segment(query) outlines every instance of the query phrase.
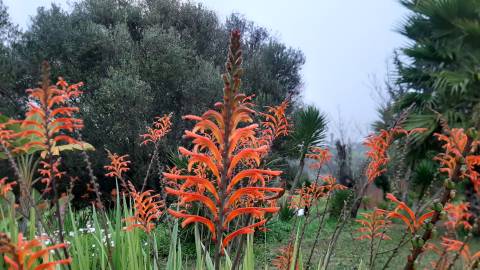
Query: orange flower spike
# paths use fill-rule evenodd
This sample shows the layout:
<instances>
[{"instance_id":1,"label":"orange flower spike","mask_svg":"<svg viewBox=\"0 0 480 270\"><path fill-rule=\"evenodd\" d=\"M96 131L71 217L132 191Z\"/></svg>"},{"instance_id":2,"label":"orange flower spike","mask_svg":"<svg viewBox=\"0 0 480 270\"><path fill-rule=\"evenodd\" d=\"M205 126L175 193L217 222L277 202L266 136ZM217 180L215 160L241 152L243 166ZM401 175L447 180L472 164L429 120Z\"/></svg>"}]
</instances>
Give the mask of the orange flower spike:
<instances>
[{"instance_id":1,"label":"orange flower spike","mask_svg":"<svg viewBox=\"0 0 480 270\"><path fill-rule=\"evenodd\" d=\"M2 123L0 123L0 144L7 148L11 147L11 143L10 142L15 136L14 131L8 128L8 125L12 124L16 121L10 120L9 121Z\"/></svg>"},{"instance_id":2,"label":"orange flower spike","mask_svg":"<svg viewBox=\"0 0 480 270\"><path fill-rule=\"evenodd\" d=\"M393 139L393 131L381 130L379 134L371 135L365 140L364 145L369 148L366 154L367 157L371 159L370 163L368 165L366 173L369 182L374 181L376 177L377 177L384 173L386 169L385 167L389 160L387 151Z\"/></svg>"},{"instance_id":3,"label":"orange flower spike","mask_svg":"<svg viewBox=\"0 0 480 270\"><path fill-rule=\"evenodd\" d=\"M22 233L19 233L17 242L16 244L9 242L7 243L0 243L9 248L0 251L5 251L4 260L9 270L30 270L53 269L59 265L69 265L73 260L70 258L52 261L49 261L49 253L53 250L65 248L67 244L59 244L46 247L41 243L42 238L31 240L24 240ZM3 242L3 239L9 239L1 236Z\"/></svg>"},{"instance_id":4,"label":"orange flower spike","mask_svg":"<svg viewBox=\"0 0 480 270\"><path fill-rule=\"evenodd\" d=\"M458 253L459 251L462 258L466 263L466 265L469 265L472 261L474 259L478 258L478 256L476 253L473 257L470 251L469 245L463 242L458 240L452 239L446 237L442 237L442 241L441 245L445 248L446 251Z\"/></svg>"},{"instance_id":5,"label":"orange flower spike","mask_svg":"<svg viewBox=\"0 0 480 270\"><path fill-rule=\"evenodd\" d=\"M69 85L60 77L56 85L49 85L48 74L48 65L44 65L44 75L40 88L28 89L27 92L32 102L28 103L27 117L39 116L39 120L25 120L21 121L24 130L14 135L17 137L30 138L33 139L15 151L27 151L32 148L36 148L52 153L53 141L57 144L61 142L69 144L79 142L67 134L83 128L83 120L73 117L73 114L79 111L78 107L75 107L70 104L71 99L78 97L83 93L79 89L84 83L80 83Z\"/></svg>"},{"instance_id":6,"label":"orange flower spike","mask_svg":"<svg viewBox=\"0 0 480 270\"><path fill-rule=\"evenodd\" d=\"M322 179L324 182L323 188L325 193L329 193L338 190L343 190L347 189L347 187L341 184L338 184L336 178L330 175L323 177Z\"/></svg>"},{"instance_id":7,"label":"orange flower spike","mask_svg":"<svg viewBox=\"0 0 480 270\"><path fill-rule=\"evenodd\" d=\"M149 143L151 143L155 144L159 141L171 131L172 121L171 123L172 113L170 113L170 114L154 118L156 119L152 125L152 127L148 127L147 129L147 133L139 136L143 139L141 145L145 145Z\"/></svg>"},{"instance_id":8,"label":"orange flower spike","mask_svg":"<svg viewBox=\"0 0 480 270\"><path fill-rule=\"evenodd\" d=\"M262 159L270 149L270 144L261 144L257 138L259 125L252 122L255 111L252 108L251 98L239 93L242 71L241 66L240 35L239 31L232 31L225 72L222 77L224 82L224 95L223 102L217 102L214 110L209 110L200 116L188 115L182 119L196 121L195 126L189 131L185 131L185 138L192 140L193 146L190 150L180 146L179 152L188 159L187 171L163 173L164 177L175 184L166 189L168 194L178 198L178 204L183 210L179 211L167 210L173 217L183 219L182 226L186 226L192 223L200 223L208 228L213 238L217 239L215 253L217 260L225 247L236 237L243 234L250 233L261 225L243 227L234 232L230 232L230 223L243 216L250 216L261 221L266 213L274 213L278 211L278 207L264 207L268 205L275 205L270 202L284 189L271 187L269 183L274 177L279 176L282 172L259 168ZM190 204L198 204L210 210L202 212L202 216L187 213ZM278 117L269 118L273 125L264 124L271 129L283 112L277 112ZM287 131L280 131L276 134L283 134Z\"/></svg>"},{"instance_id":9,"label":"orange flower spike","mask_svg":"<svg viewBox=\"0 0 480 270\"><path fill-rule=\"evenodd\" d=\"M476 192L479 193L480 191L480 173L478 172L478 168L480 168L480 156L478 155L470 155L465 158L466 170L462 173L462 177L470 179L470 180L473 185Z\"/></svg>"},{"instance_id":10,"label":"orange flower spike","mask_svg":"<svg viewBox=\"0 0 480 270\"><path fill-rule=\"evenodd\" d=\"M451 203L447 203L444 209L447 213L448 220L443 224L450 230L454 230L458 228L458 227L462 227L467 230L472 229L472 224L470 224L469 220L473 215L469 211L469 203L464 202L464 203L453 204Z\"/></svg>"},{"instance_id":11,"label":"orange flower spike","mask_svg":"<svg viewBox=\"0 0 480 270\"><path fill-rule=\"evenodd\" d=\"M7 193L8 193L14 188L12 187L16 185L16 182L12 182L8 183L5 181L7 181L7 177L5 177L0 179L0 197L6 197Z\"/></svg>"},{"instance_id":12,"label":"orange flower spike","mask_svg":"<svg viewBox=\"0 0 480 270\"><path fill-rule=\"evenodd\" d=\"M395 127L388 130L380 130L378 134L373 134L368 136L364 143L365 146L369 149L366 153L366 157L370 159L366 172L367 178L370 183L376 179L379 176L383 174L386 170L386 166L389 160L388 150L394 139L395 135L403 134L404 135L409 136L415 133L419 133L427 130L423 128L419 128L413 129L408 131L400 127Z\"/></svg>"},{"instance_id":13,"label":"orange flower spike","mask_svg":"<svg viewBox=\"0 0 480 270\"><path fill-rule=\"evenodd\" d=\"M50 191L51 181L55 180L55 179L59 180L64 176L66 175L66 172L60 171L59 167L60 165L60 158L53 162L52 166L48 163L44 161L40 161L41 168L38 169L38 171L42 177L41 182L46 185L46 186L43 192L45 193Z\"/></svg>"},{"instance_id":14,"label":"orange flower spike","mask_svg":"<svg viewBox=\"0 0 480 270\"><path fill-rule=\"evenodd\" d=\"M108 171L110 171L104 176L111 177L116 177L121 178L123 173L129 171L129 167L128 167L131 162L127 160L128 155L125 155L121 156L115 153L112 154L111 152L107 150L108 154L108 158L110 159L111 163L110 165L107 165L103 167Z\"/></svg>"},{"instance_id":15,"label":"orange flower spike","mask_svg":"<svg viewBox=\"0 0 480 270\"><path fill-rule=\"evenodd\" d=\"M265 118L265 120L261 122L262 129L260 133L260 137L258 141L260 145L267 145L269 148L275 139L283 136L287 136L290 132L291 125L290 120L286 115L286 110L289 105L289 100L284 100L280 105L272 107L267 107L267 112L259 114Z\"/></svg>"},{"instance_id":16,"label":"orange flower spike","mask_svg":"<svg viewBox=\"0 0 480 270\"><path fill-rule=\"evenodd\" d=\"M325 195L325 186L316 183L312 183L311 185L300 188L295 191L295 195L292 196L290 204L290 208L295 209L301 209L306 207L310 207L313 205L317 204L319 199Z\"/></svg>"},{"instance_id":17,"label":"orange flower spike","mask_svg":"<svg viewBox=\"0 0 480 270\"><path fill-rule=\"evenodd\" d=\"M385 231L391 223L387 220L387 215L386 211L376 208L375 208L373 212L369 213L362 213L362 219L357 219L356 222L362 226L356 230L360 235L356 239L360 240L369 239L374 239L378 238L384 240L392 240L385 232Z\"/></svg>"},{"instance_id":18,"label":"orange flower spike","mask_svg":"<svg viewBox=\"0 0 480 270\"><path fill-rule=\"evenodd\" d=\"M331 152L327 149L326 149L319 147L311 147L309 152L311 152L306 155L307 158L315 160L314 161L314 163L309 167L312 169L318 169L322 167L323 167L323 165L331 160L332 156Z\"/></svg>"},{"instance_id":19,"label":"orange flower spike","mask_svg":"<svg viewBox=\"0 0 480 270\"><path fill-rule=\"evenodd\" d=\"M279 254L276 258L272 260L272 265L278 270L291 270L290 264L292 263L293 255L294 251L294 247L295 246L290 243L289 244L280 248L277 252L277 254ZM296 270L300 269L299 264L297 261L295 268L295 270Z\"/></svg>"},{"instance_id":20,"label":"orange flower spike","mask_svg":"<svg viewBox=\"0 0 480 270\"><path fill-rule=\"evenodd\" d=\"M441 166L440 171L447 173L449 178L453 177L455 173L455 169L459 163L461 163L463 159L463 153L466 149L465 150L468 140L468 136L465 134L463 129L454 128L449 131L449 135L435 133L434 136L436 136L439 141L444 143L442 148L446 151L437 155L434 159L438 161Z\"/></svg>"},{"instance_id":21,"label":"orange flower spike","mask_svg":"<svg viewBox=\"0 0 480 270\"><path fill-rule=\"evenodd\" d=\"M130 185L131 193L130 193L134 200L134 216L127 218L125 221L129 224L126 228L127 231L133 230L135 228L139 228L146 232L146 233L150 233L155 227L154 221L158 220L163 213L164 203L160 199L160 194L152 195L153 190L148 190L141 193L137 192L133 187L133 185Z\"/></svg>"},{"instance_id":22,"label":"orange flower spike","mask_svg":"<svg viewBox=\"0 0 480 270\"><path fill-rule=\"evenodd\" d=\"M430 211L424 214L419 217L417 217L410 207L408 207L406 203L399 201L392 193L388 193L386 197L391 201L397 205L394 210L388 213L387 217L401 220L405 223L412 233L414 233L423 226L426 220L430 218L434 215L434 211ZM402 213L402 211L406 213L406 215Z\"/></svg>"}]
</instances>

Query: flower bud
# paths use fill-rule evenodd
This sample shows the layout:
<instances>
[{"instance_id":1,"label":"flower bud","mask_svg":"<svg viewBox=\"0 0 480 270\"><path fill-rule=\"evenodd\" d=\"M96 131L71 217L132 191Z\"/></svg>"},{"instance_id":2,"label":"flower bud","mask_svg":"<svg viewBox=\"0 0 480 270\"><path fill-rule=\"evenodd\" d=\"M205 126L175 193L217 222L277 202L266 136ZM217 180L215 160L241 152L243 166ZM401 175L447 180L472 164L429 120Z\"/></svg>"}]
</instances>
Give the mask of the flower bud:
<instances>
[{"instance_id":1,"label":"flower bud","mask_svg":"<svg viewBox=\"0 0 480 270\"><path fill-rule=\"evenodd\" d=\"M443 205L439 202L438 201L434 203L432 209L437 212L441 212L443 209Z\"/></svg>"},{"instance_id":2,"label":"flower bud","mask_svg":"<svg viewBox=\"0 0 480 270\"><path fill-rule=\"evenodd\" d=\"M444 182L444 184L445 188L450 189L450 190L455 188L455 183L449 179L446 179Z\"/></svg>"}]
</instances>

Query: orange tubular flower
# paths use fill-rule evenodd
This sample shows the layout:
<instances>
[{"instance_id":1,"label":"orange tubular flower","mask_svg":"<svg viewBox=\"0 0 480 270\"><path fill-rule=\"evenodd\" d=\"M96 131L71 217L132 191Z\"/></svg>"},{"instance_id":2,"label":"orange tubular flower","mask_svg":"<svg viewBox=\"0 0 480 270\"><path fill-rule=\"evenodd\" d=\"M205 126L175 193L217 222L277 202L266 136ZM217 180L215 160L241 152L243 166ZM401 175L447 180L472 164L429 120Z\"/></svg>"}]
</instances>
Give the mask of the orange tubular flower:
<instances>
[{"instance_id":1,"label":"orange tubular flower","mask_svg":"<svg viewBox=\"0 0 480 270\"><path fill-rule=\"evenodd\" d=\"M272 177L279 176L282 172L259 168L262 157L270 148L266 145L258 145L257 131L258 125L253 123L252 115L256 112L251 108L250 99L239 93L239 88L241 83L240 76L243 72L241 68L240 32L232 31L228 59L226 65L226 72L223 76L224 84L224 97L223 102L214 104L217 110L209 110L201 116L188 115L183 118L197 122L191 131L185 131L185 138L192 139L193 143L192 151L180 146L179 152L188 158L188 167L186 172L176 173L162 173L168 180L178 183L178 188L173 185L164 189L169 194L179 198L179 205L185 209L178 212L169 208L168 212L174 217L183 219L182 227L195 222L201 223L208 228L213 239L216 239L216 258L223 253L223 249L237 236L252 233L254 229L264 226L266 221L265 214L278 212L279 208L270 206L269 199L275 198L284 189L268 186L268 182ZM253 217L250 224L233 232L230 227L230 223L245 215ZM185 206L197 202L206 208L202 215L189 214ZM254 201L253 205L246 205L242 202L246 200ZM252 165L245 168L247 163Z\"/></svg>"},{"instance_id":2,"label":"orange tubular flower","mask_svg":"<svg viewBox=\"0 0 480 270\"><path fill-rule=\"evenodd\" d=\"M266 113L259 113L266 119L261 122L262 129L260 133L260 137L258 140L260 145L266 145L270 147L274 140L279 137L286 136L290 133L290 122L286 114L286 109L288 108L289 102L288 100L284 100L280 105L272 107L268 106Z\"/></svg>"},{"instance_id":3,"label":"orange tubular flower","mask_svg":"<svg viewBox=\"0 0 480 270\"><path fill-rule=\"evenodd\" d=\"M314 163L309 167L312 169L318 169L322 167L328 162L332 159L332 155L328 149L326 149L319 147L312 147L308 150L310 150L308 154L306 154L306 158L313 159Z\"/></svg>"},{"instance_id":4,"label":"orange tubular flower","mask_svg":"<svg viewBox=\"0 0 480 270\"><path fill-rule=\"evenodd\" d=\"M137 192L131 183L130 184L131 194L134 200L134 210L135 212L134 216L130 217L125 220L129 224L126 228L127 231L133 230L135 228L139 228L146 232L146 233L150 233L155 227L154 221L158 220L162 214L162 210L164 207L164 203L160 199L160 194L152 195L153 190L148 190L141 193Z\"/></svg>"},{"instance_id":5,"label":"orange tubular flower","mask_svg":"<svg viewBox=\"0 0 480 270\"><path fill-rule=\"evenodd\" d=\"M386 166L389 160L388 150L393 141L394 137L401 134L408 136L414 133L423 132L427 129L422 128L418 128L408 131L400 127L395 127L389 130L380 130L378 134L373 134L367 137L364 144L369 149L366 153L367 158L371 160L367 168L366 172L367 178L370 183L374 181L377 177L383 174L386 170Z\"/></svg>"},{"instance_id":6,"label":"orange tubular flower","mask_svg":"<svg viewBox=\"0 0 480 270\"><path fill-rule=\"evenodd\" d=\"M462 162L463 158L463 154L467 145L468 137L465 133L463 129L454 128L450 130L449 135L447 135L436 133L434 134L440 142L444 142L444 145L441 147L446 151L437 155L434 159L439 161L441 166L440 171L448 174L448 176L450 179L454 176L457 165Z\"/></svg>"},{"instance_id":7,"label":"orange tubular flower","mask_svg":"<svg viewBox=\"0 0 480 270\"><path fill-rule=\"evenodd\" d=\"M104 176L110 177L114 177L121 178L123 173L129 171L129 167L128 166L130 163L130 161L126 160L128 156L128 155L119 156L118 154L114 153L113 154L109 151L106 152L108 152L108 156L111 161L111 164L109 165L104 166L104 168L108 171L110 171Z\"/></svg>"},{"instance_id":8,"label":"orange tubular flower","mask_svg":"<svg viewBox=\"0 0 480 270\"><path fill-rule=\"evenodd\" d=\"M336 178L330 175L322 177L324 184L320 185L316 183L312 183L311 185L300 188L295 191L296 194L291 197L290 208L295 209L302 209L306 207L310 207L316 204L320 198L334 191L339 190L344 190L348 188L340 184L336 183Z\"/></svg>"},{"instance_id":9,"label":"orange tubular flower","mask_svg":"<svg viewBox=\"0 0 480 270\"><path fill-rule=\"evenodd\" d=\"M79 83L70 85L60 77L56 85L49 85L48 74L48 67L44 67L45 72L41 87L27 90L28 95L32 101L28 104L28 110L26 114L27 119L20 121L24 130L14 136L29 139L29 141L21 147L15 150L20 151L28 151L32 149L37 149L49 154L54 152L53 148L60 143L65 143L69 144L76 143L80 143L68 134L83 127L83 120L74 117L74 114L79 111L79 107L74 107L70 105L70 101L74 98L79 97L82 93L79 89L84 83Z\"/></svg>"},{"instance_id":10,"label":"orange tubular flower","mask_svg":"<svg viewBox=\"0 0 480 270\"><path fill-rule=\"evenodd\" d=\"M471 265L480 259L480 251L473 254L471 253L470 248L468 244L461 241L444 237L442 237L442 241L441 245L445 248L446 251L451 252L458 253L459 251L461 256L464 261L465 268L463 269L474 269L469 267L473 266Z\"/></svg>"},{"instance_id":11,"label":"orange tubular flower","mask_svg":"<svg viewBox=\"0 0 480 270\"><path fill-rule=\"evenodd\" d=\"M408 207L405 203L400 201L392 194L388 193L386 197L390 200L397 205L395 209L388 213L387 217L401 220L405 223L412 233L416 232L424 225L425 221L433 216L434 211L430 211L424 214L417 218L417 217L410 207ZM401 213L400 211L406 212L406 215Z\"/></svg>"},{"instance_id":12,"label":"orange tubular flower","mask_svg":"<svg viewBox=\"0 0 480 270\"><path fill-rule=\"evenodd\" d=\"M473 185L476 192L479 193L480 191L480 173L477 171L480 166L480 156L478 155L470 155L465 158L466 169L464 173L462 175L463 178L467 177L466 178L470 179L470 180Z\"/></svg>"},{"instance_id":13,"label":"orange tubular flower","mask_svg":"<svg viewBox=\"0 0 480 270\"><path fill-rule=\"evenodd\" d=\"M473 229L471 225L468 220L473 216L469 211L469 203L459 203L457 204L447 203L444 209L447 213L449 219L443 224L450 230L454 230L458 228L458 227L462 227L467 230Z\"/></svg>"},{"instance_id":14,"label":"orange tubular flower","mask_svg":"<svg viewBox=\"0 0 480 270\"><path fill-rule=\"evenodd\" d=\"M277 252L279 254L276 258L272 260L272 264L276 269L281 270L290 270L291 268L290 266L292 263L294 248L293 244L289 244L285 246L280 248ZM299 264L298 261L296 267L295 265L295 270L301 269L299 268Z\"/></svg>"},{"instance_id":15,"label":"orange tubular flower","mask_svg":"<svg viewBox=\"0 0 480 270\"><path fill-rule=\"evenodd\" d=\"M299 209L308 208L317 203L319 199L325 195L324 190L324 186L320 185L316 183L312 183L312 184L308 186L304 186L301 188L295 190L296 194L292 196L290 204L290 208L295 209Z\"/></svg>"},{"instance_id":16,"label":"orange tubular flower","mask_svg":"<svg viewBox=\"0 0 480 270\"><path fill-rule=\"evenodd\" d=\"M390 130L382 130L377 134L371 135L365 140L364 145L369 148L366 154L367 157L371 159L370 163L368 165L366 173L369 182L373 182L375 179L386 171L385 167L389 160L387 151L389 147L393 140L393 132Z\"/></svg>"},{"instance_id":17,"label":"orange tubular flower","mask_svg":"<svg viewBox=\"0 0 480 270\"><path fill-rule=\"evenodd\" d=\"M362 240L367 239L371 239L392 240L385 232L390 223L387 218L388 213L384 210L379 209L375 208L373 212L369 213L362 213L362 219L358 219L355 221L363 227L358 228L357 231L360 235L355 239Z\"/></svg>"},{"instance_id":18,"label":"orange tubular flower","mask_svg":"<svg viewBox=\"0 0 480 270\"><path fill-rule=\"evenodd\" d=\"M155 144L166 135L171 131L172 122L171 121L172 113L168 114L161 117L156 117L154 122L152 126L147 128L147 133L142 135L139 136L141 136L143 140L141 144L141 145L145 145L149 143L151 143Z\"/></svg>"},{"instance_id":19,"label":"orange tubular flower","mask_svg":"<svg viewBox=\"0 0 480 270\"><path fill-rule=\"evenodd\" d=\"M71 263L71 258L53 261L49 261L50 257L50 251L66 247L66 244L59 244L46 247L42 244L41 239L36 239L28 241L24 240L22 233L18 233L18 239L16 244L11 243L11 242L6 235L0 233L0 253L4 253L4 260L8 267L8 270L33 270L54 269L59 265L66 265Z\"/></svg>"},{"instance_id":20,"label":"orange tubular flower","mask_svg":"<svg viewBox=\"0 0 480 270\"><path fill-rule=\"evenodd\" d=\"M338 184L336 178L330 175L326 176L321 178L324 182L323 188L324 192L328 194L329 193L338 190L343 190L347 189L347 187L341 184Z\"/></svg>"},{"instance_id":21,"label":"orange tubular flower","mask_svg":"<svg viewBox=\"0 0 480 270\"><path fill-rule=\"evenodd\" d=\"M6 197L7 193L11 191L16 184L16 182L12 182L8 183L5 181L7 181L7 177L5 177L0 179L0 197Z\"/></svg>"},{"instance_id":22,"label":"orange tubular flower","mask_svg":"<svg viewBox=\"0 0 480 270\"><path fill-rule=\"evenodd\" d=\"M115 153L112 154L111 152L107 150L108 156L111 162L110 165L107 165L103 167L109 172L105 174L105 176L115 178L120 181L120 183L123 189L124 189L123 192L129 192L129 187L126 181L123 176L123 173L129 171L129 167L128 167L131 162L127 160L128 155L125 155L121 156Z\"/></svg>"},{"instance_id":23,"label":"orange tubular flower","mask_svg":"<svg viewBox=\"0 0 480 270\"><path fill-rule=\"evenodd\" d=\"M59 170L60 163L60 159L55 160L52 165L44 161L41 161L40 164L43 168L38 169L39 172L42 177L41 182L46 185L46 186L43 192L49 192L51 188L51 181L56 180L60 180L66 173Z\"/></svg>"},{"instance_id":24,"label":"orange tubular flower","mask_svg":"<svg viewBox=\"0 0 480 270\"><path fill-rule=\"evenodd\" d=\"M15 136L14 131L8 128L7 126L11 124L12 124L12 120L9 120L9 121L2 123L0 123L0 145L1 145L6 148L10 148L11 147L11 143L10 142L14 137Z\"/></svg>"},{"instance_id":25,"label":"orange tubular flower","mask_svg":"<svg viewBox=\"0 0 480 270\"><path fill-rule=\"evenodd\" d=\"M446 270L448 270L451 263L451 258L449 258L448 254L445 249L446 249L446 247L442 245L443 246L439 248L436 244L432 243L429 242L424 245L424 250L427 251L431 251L436 254L438 258L430 262L431 269Z\"/></svg>"}]
</instances>

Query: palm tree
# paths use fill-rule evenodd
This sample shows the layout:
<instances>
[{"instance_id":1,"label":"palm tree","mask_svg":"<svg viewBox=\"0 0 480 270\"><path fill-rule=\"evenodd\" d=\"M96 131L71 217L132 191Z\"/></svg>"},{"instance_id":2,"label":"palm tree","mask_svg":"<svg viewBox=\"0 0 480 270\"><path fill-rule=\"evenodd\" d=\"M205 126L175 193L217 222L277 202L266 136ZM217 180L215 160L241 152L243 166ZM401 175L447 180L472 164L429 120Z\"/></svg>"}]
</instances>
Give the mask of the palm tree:
<instances>
[{"instance_id":1,"label":"palm tree","mask_svg":"<svg viewBox=\"0 0 480 270\"><path fill-rule=\"evenodd\" d=\"M480 54L480 0L402 0L400 2L411 12L401 26L400 33L410 39L412 43L401 49L403 61L398 61L396 65L398 73L398 85L408 90L395 100L393 104L394 111L398 113L406 108L413 108L404 125L406 129L421 127L428 128L427 132L414 134L408 148L407 158L410 168L414 171L422 170L422 160L431 158L430 154L441 150L440 146L432 133L441 132L443 119L447 122L450 127L459 127L468 128L474 126L480 129L480 78L479 74ZM480 217L480 208L472 209ZM468 198L473 205L476 197Z\"/></svg>"},{"instance_id":2,"label":"palm tree","mask_svg":"<svg viewBox=\"0 0 480 270\"><path fill-rule=\"evenodd\" d=\"M294 152L299 156L299 167L290 190L292 191L298 184L303 172L305 162L305 158L312 146L320 146L323 144L326 137L327 124L326 115L320 112L315 106L309 105L296 113L295 120L295 129L291 136L292 141L294 145Z\"/></svg>"},{"instance_id":3,"label":"palm tree","mask_svg":"<svg viewBox=\"0 0 480 270\"><path fill-rule=\"evenodd\" d=\"M409 128L422 127L427 127L429 132L417 134L416 145L411 149L421 149L422 154L427 153L431 148L418 148L418 146L432 144L432 134L440 130L439 112L451 127L470 127L478 124L476 117L472 117L480 100L480 78L479 74L480 56L480 2L476 0L402 0L402 4L412 12L403 25L399 32L414 42L402 50L408 60L402 63L397 64L399 75L399 83L409 90L395 104L399 110L415 105L414 110L406 123Z\"/></svg>"}]
</instances>

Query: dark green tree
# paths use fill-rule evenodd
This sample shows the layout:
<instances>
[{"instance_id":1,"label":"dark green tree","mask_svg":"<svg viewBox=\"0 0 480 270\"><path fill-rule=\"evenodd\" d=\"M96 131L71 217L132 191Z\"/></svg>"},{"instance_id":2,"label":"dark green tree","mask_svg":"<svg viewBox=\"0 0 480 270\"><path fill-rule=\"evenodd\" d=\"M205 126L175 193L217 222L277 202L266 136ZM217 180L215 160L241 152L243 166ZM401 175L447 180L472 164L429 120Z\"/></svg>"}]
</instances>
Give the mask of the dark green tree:
<instances>
[{"instance_id":1,"label":"dark green tree","mask_svg":"<svg viewBox=\"0 0 480 270\"><path fill-rule=\"evenodd\" d=\"M475 0L402 0L401 2L410 12L400 28L400 33L407 37L411 42L400 50L400 57L396 57L397 81L397 90L389 107L384 110L383 118L388 119L405 111L409 110L408 117L403 125L407 130L420 127L427 128L426 132L414 134L409 142L405 144L408 167L413 173L413 186L420 187L420 197L426 190L425 185L430 183L424 179L431 176L431 164L427 163L441 148L433 134L442 131L442 123L447 123L451 127L480 127L480 122L478 117L480 94L480 46L480 2Z\"/></svg>"},{"instance_id":2,"label":"dark green tree","mask_svg":"<svg viewBox=\"0 0 480 270\"><path fill-rule=\"evenodd\" d=\"M12 116L21 113L25 89L37 85L40 63L46 59L52 67L52 79L60 75L70 82L84 81L85 85L81 104L86 126L82 132L84 139L96 147L97 153L92 154L97 175L103 175L103 166L106 162L104 148L123 154L129 154L138 171L130 171L131 179L143 179L137 175L149 161L148 151L139 147L139 136L155 116L173 112L174 126L164 145L172 147L180 142L183 131L189 124L179 120L184 114L197 114L212 106L213 101L220 98L222 81L220 76L229 34L231 28L241 28L243 39L245 74L244 84L247 94L255 94L259 107L278 104L289 96L295 101L298 97L302 86L300 71L304 61L302 52L290 48L271 36L268 31L239 15L231 15L223 24L215 13L199 4L175 0L82 0L75 3L71 11L66 11L55 5L47 8L39 8L28 29L9 42L7 49L8 53L4 54L5 46L0 48L0 68L3 64L12 70L7 73L0 72L0 90L8 89L8 99L1 99L0 112ZM161 162L167 162L168 147L162 147L160 156ZM7 16L2 4L0 9L1 23ZM289 112L294 110L296 105L294 101ZM101 135L101 131L107 131L108 135ZM3 103L12 103L7 108Z\"/></svg>"}]
</instances>

